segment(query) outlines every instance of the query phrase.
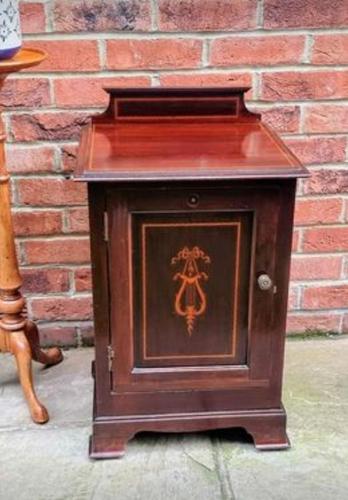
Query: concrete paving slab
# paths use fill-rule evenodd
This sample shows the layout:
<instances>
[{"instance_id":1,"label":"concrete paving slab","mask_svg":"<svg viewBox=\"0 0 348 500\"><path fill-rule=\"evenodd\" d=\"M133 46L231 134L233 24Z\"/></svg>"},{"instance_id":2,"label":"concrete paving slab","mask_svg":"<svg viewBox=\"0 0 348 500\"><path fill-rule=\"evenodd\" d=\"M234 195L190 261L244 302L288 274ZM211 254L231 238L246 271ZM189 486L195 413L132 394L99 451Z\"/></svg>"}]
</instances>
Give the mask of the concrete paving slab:
<instances>
[{"instance_id":1,"label":"concrete paving slab","mask_svg":"<svg viewBox=\"0 0 348 500\"><path fill-rule=\"evenodd\" d=\"M33 371L36 391L42 403L46 405L52 418L46 427L80 423L87 423L91 421L92 396L93 386L90 367L94 354L92 349L75 349L64 352L64 361L60 364L47 369L37 363L33 363ZM15 360L10 354L0 355L0 403L1 407L0 414L0 431L10 426L14 429L20 428L37 429L37 425L30 421L28 417L28 411L21 397L20 388L17 375Z\"/></svg>"},{"instance_id":2,"label":"concrete paving slab","mask_svg":"<svg viewBox=\"0 0 348 500\"><path fill-rule=\"evenodd\" d=\"M122 499L129 500L195 499L262 500L342 500L348 497L348 431L346 426L348 399L348 337L333 340L289 341L287 345L284 400L288 413L288 430L292 445L291 450L280 452L257 452L245 434L234 431L221 431L197 434L141 434L130 442L126 456L120 460L91 462L87 457L92 405L92 381L90 375L90 363L94 350L86 349L67 351L64 363L46 371L35 365L35 375L38 392L49 408L52 418L46 426L39 427L30 422L17 379L15 365L11 357L7 355L0 356L0 500L9 500Z\"/></svg>"},{"instance_id":3,"label":"concrete paving slab","mask_svg":"<svg viewBox=\"0 0 348 500\"><path fill-rule=\"evenodd\" d=\"M348 396L348 339L341 338L336 340L290 341L287 345L285 378L283 399L288 415L288 433L293 446L289 451L252 453L251 448L242 443L231 443L225 438L220 440L220 444L236 500L312 500L345 500L348 496L348 467L342 464L348 464L348 433L347 418Z\"/></svg>"},{"instance_id":4,"label":"concrete paving slab","mask_svg":"<svg viewBox=\"0 0 348 500\"><path fill-rule=\"evenodd\" d=\"M52 429L0 432L0 469L1 473L0 488L0 498L4 500L23 500L108 499L141 500L146 499L161 500L167 498L178 500L189 498L195 500L222 498L218 471L214 459L212 444L208 435L174 436L162 436L155 434L141 436L130 443L127 455L122 460L90 461L87 457L88 427Z\"/></svg>"},{"instance_id":5,"label":"concrete paving slab","mask_svg":"<svg viewBox=\"0 0 348 500\"><path fill-rule=\"evenodd\" d=\"M184 436L180 435L164 436L151 434L138 437L130 443L128 451L123 460L109 462L103 461L103 477L94 491L94 498L106 500L118 498L128 500L160 500L167 499L180 500L189 498L193 500L212 499L223 499L218 470L214 461L213 446L207 434Z\"/></svg>"}]
</instances>

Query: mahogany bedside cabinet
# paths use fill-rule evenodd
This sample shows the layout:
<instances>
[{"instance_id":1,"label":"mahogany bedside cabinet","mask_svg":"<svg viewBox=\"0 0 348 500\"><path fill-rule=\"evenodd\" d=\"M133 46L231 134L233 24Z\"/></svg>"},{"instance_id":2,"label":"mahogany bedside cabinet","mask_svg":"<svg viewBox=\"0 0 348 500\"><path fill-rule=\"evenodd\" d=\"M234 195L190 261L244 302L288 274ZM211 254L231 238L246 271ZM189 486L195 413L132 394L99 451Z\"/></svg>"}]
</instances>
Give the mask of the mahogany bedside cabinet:
<instances>
[{"instance_id":1,"label":"mahogany bedside cabinet","mask_svg":"<svg viewBox=\"0 0 348 500\"><path fill-rule=\"evenodd\" d=\"M286 414L281 402L282 377L289 271L296 178L308 176L308 172L269 128L262 123L259 115L250 113L244 105L245 88L153 89L108 89L110 105L104 114L96 118L83 130L75 179L88 182L93 276L96 354L93 370L95 381L94 418L90 452L92 458L122 457L128 440L141 431L184 432L221 428L243 427L253 438L258 449L281 449L289 446L286 430Z\"/></svg>"}]
</instances>

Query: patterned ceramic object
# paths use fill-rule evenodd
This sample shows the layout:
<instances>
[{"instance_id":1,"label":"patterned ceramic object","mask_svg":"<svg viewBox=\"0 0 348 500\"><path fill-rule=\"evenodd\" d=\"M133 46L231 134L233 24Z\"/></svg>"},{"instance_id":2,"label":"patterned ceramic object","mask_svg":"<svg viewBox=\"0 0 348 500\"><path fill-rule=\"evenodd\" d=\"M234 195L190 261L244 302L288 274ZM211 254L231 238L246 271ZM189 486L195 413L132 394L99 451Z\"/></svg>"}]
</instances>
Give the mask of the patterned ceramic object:
<instances>
[{"instance_id":1,"label":"patterned ceramic object","mask_svg":"<svg viewBox=\"0 0 348 500\"><path fill-rule=\"evenodd\" d=\"M0 0L0 59L8 59L12 57L17 53L21 46L21 39L20 20L18 0Z\"/></svg>"}]
</instances>

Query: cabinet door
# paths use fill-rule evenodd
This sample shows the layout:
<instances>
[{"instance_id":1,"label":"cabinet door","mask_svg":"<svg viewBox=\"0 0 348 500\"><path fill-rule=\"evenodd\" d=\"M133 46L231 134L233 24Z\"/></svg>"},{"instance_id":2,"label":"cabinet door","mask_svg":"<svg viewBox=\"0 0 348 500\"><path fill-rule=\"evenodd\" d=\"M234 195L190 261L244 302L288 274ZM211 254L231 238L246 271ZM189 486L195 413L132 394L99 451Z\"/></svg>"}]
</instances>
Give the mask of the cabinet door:
<instances>
[{"instance_id":1,"label":"cabinet door","mask_svg":"<svg viewBox=\"0 0 348 500\"><path fill-rule=\"evenodd\" d=\"M214 213L134 214L132 223L133 243L133 283L135 312L134 323L135 366L140 367L231 365L242 365L246 363L246 354L248 287L250 268L252 214L235 211L231 213L219 212Z\"/></svg>"},{"instance_id":2,"label":"cabinet door","mask_svg":"<svg viewBox=\"0 0 348 500\"><path fill-rule=\"evenodd\" d=\"M113 349L115 353L113 368L113 388L117 391L138 391L155 390L158 385L169 390L190 387L231 387L235 384L255 384L266 381L269 373L274 287L261 291L257 279L262 273L273 277L279 204L279 192L277 188L232 187L217 190L205 188L190 189L118 190L110 189L108 194L109 234L110 313Z\"/></svg>"}]
</instances>

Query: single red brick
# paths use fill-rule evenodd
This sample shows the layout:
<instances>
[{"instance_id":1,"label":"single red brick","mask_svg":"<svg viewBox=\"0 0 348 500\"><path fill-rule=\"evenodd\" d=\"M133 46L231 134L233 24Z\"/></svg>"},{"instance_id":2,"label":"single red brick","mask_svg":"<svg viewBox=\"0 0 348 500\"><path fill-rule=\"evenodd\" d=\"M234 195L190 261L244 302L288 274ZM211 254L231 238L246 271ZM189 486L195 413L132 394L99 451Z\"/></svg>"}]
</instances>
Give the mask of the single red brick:
<instances>
[{"instance_id":1,"label":"single red brick","mask_svg":"<svg viewBox=\"0 0 348 500\"><path fill-rule=\"evenodd\" d=\"M293 256L291 263L291 280L301 281L306 280L333 279L338 279L340 278L342 263L342 257L332 255L330 256Z\"/></svg>"},{"instance_id":2,"label":"single red brick","mask_svg":"<svg viewBox=\"0 0 348 500\"><path fill-rule=\"evenodd\" d=\"M18 114L11 116L10 137L14 140L27 142L31 141L44 140L52 141L61 140L79 140L81 127L89 121L90 117L89 115L81 113L55 112L24 114Z\"/></svg>"},{"instance_id":3,"label":"single red brick","mask_svg":"<svg viewBox=\"0 0 348 500\"><path fill-rule=\"evenodd\" d=\"M141 31L148 31L151 27L151 2L140 0L116 0L110 1L90 0L60 0L54 4L53 16L54 26L55 30L65 32L90 32Z\"/></svg>"},{"instance_id":4,"label":"single red brick","mask_svg":"<svg viewBox=\"0 0 348 500\"><path fill-rule=\"evenodd\" d=\"M98 46L96 40L49 40L43 41L35 40L35 48L43 50L48 54L47 59L41 63L39 67L25 70L39 72L52 71L56 72L63 71L95 71L100 69ZM24 47L31 47L33 43L32 41L24 43Z\"/></svg>"},{"instance_id":5,"label":"single red brick","mask_svg":"<svg viewBox=\"0 0 348 500\"><path fill-rule=\"evenodd\" d=\"M235 0L232 2L229 0L183 0L179 2L176 0L159 0L159 28L163 31L208 31L231 30L247 29L256 28L257 18L257 0Z\"/></svg>"},{"instance_id":6,"label":"single red brick","mask_svg":"<svg viewBox=\"0 0 348 500\"><path fill-rule=\"evenodd\" d=\"M53 211L43 210L39 211L17 211L13 212L13 219L15 232L17 236L36 235L50 235L60 233L62 232L62 212L57 210Z\"/></svg>"},{"instance_id":7,"label":"single red brick","mask_svg":"<svg viewBox=\"0 0 348 500\"><path fill-rule=\"evenodd\" d=\"M89 240L86 238L73 238L57 239L59 238L51 240L39 240L25 241L22 243L22 247L25 253L27 265L28 264L64 263L79 263L77 264L89 263L90 259L90 249Z\"/></svg>"},{"instance_id":8,"label":"single red brick","mask_svg":"<svg viewBox=\"0 0 348 500\"><path fill-rule=\"evenodd\" d=\"M76 269L74 278L75 280L75 288L77 292L81 292L90 291L92 288L92 282L91 269L89 268Z\"/></svg>"},{"instance_id":9,"label":"single red brick","mask_svg":"<svg viewBox=\"0 0 348 500\"><path fill-rule=\"evenodd\" d=\"M210 64L218 66L263 65L271 66L279 64L289 64L301 62L304 49L304 44L305 38L302 36L291 36L280 35L276 36L252 36L248 37L242 36L232 36L224 38L218 38L212 42L211 49Z\"/></svg>"},{"instance_id":10,"label":"single red brick","mask_svg":"<svg viewBox=\"0 0 348 500\"><path fill-rule=\"evenodd\" d=\"M315 64L333 65L338 64L340 65L348 63L348 34L331 34L329 35L322 35L314 36L313 40L312 57L312 62Z\"/></svg>"},{"instance_id":11,"label":"single red brick","mask_svg":"<svg viewBox=\"0 0 348 500\"><path fill-rule=\"evenodd\" d=\"M78 145L72 145L68 144L70 145L63 145L61 148L61 168L64 173L73 172L76 166L77 160L78 149Z\"/></svg>"},{"instance_id":12,"label":"single red brick","mask_svg":"<svg viewBox=\"0 0 348 500\"><path fill-rule=\"evenodd\" d=\"M333 252L348 251L348 227L341 226L343 227L334 227L314 228L308 229L304 231L303 246L303 250L307 252Z\"/></svg>"},{"instance_id":13,"label":"single red brick","mask_svg":"<svg viewBox=\"0 0 348 500\"><path fill-rule=\"evenodd\" d=\"M303 293L303 308L308 309L327 309L346 308L348 303L348 285L336 285L334 286L324 286L308 288L305 288Z\"/></svg>"},{"instance_id":14,"label":"single red brick","mask_svg":"<svg viewBox=\"0 0 348 500\"><path fill-rule=\"evenodd\" d=\"M23 257L23 255L21 253L21 248L20 243L16 238L15 241L15 248L18 262L20 266L25 264Z\"/></svg>"},{"instance_id":15,"label":"single red brick","mask_svg":"<svg viewBox=\"0 0 348 500\"><path fill-rule=\"evenodd\" d=\"M303 138L296 138L286 139L285 141L287 145L291 150L300 160L302 162L306 164L314 164L329 163L344 162L346 157L347 138L343 137L332 137L328 138L322 137L307 137Z\"/></svg>"},{"instance_id":16,"label":"single red brick","mask_svg":"<svg viewBox=\"0 0 348 500\"><path fill-rule=\"evenodd\" d=\"M35 108L49 105L51 102L50 97L49 80L42 78L27 78L23 79L9 78L5 82L0 94L0 105L6 109L8 108L23 107L33 107Z\"/></svg>"},{"instance_id":17,"label":"single red brick","mask_svg":"<svg viewBox=\"0 0 348 500\"><path fill-rule=\"evenodd\" d=\"M348 12L346 0L275 0L264 0L264 28L306 28L311 27L315 28L344 27L348 25Z\"/></svg>"},{"instance_id":18,"label":"single red brick","mask_svg":"<svg viewBox=\"0 0 348 500\"><path fill-rule=\"evenodd\" d=\"M67 210L68 231L71 232L84 233L88 232L89 228L88 211L87 207L80 207L71 209Z\"/></svg>"},{"instance_id":19,"label":"single red brick","mask_svg":"<svg viewBox=\"0 0 348 500\"><path fill-rule=\"evenodd\" d=\"M61 107L75 108L100 106L101 107L106 107L109 101L109 97L102 87L143 87L150 86L151 82L150 77L140 76L134 77L86 78L70 78L58 79L54 80L55 99L57 105Z\"/></svg>"},{"instance_id":20,"label":"single red brick","mask_svg":"<svg viewBox=\"0 0 348 500\"><path fill-rule=\"evenodd\" d=\"M294 310L298 309L299 292L299 288L294 286L290 286L288 300L288 310Z\"/></svg>"},{"instance_id":21,"label":"single red brick","mask_svg":"<svg viewBox=\"0 0 348 500\"><path fill-rule=\"evenodd\" d=\"M297 106L280 106L265 110L266 109L259 109L253 106L253 109L258 112L261 112L263 121L270 126L279 133L295 133L299 131L300 115L300 108Z\"/></svg>"},{"instance_id":22,"label":"single red brick","mask_svg":"<svg viewBox=\"0 0 348 500\"><path fill-rule=\"evenodd\" d=\"M343 277L348 278L348 255L346 255L345 258L345 260L343 268Z\"/></svg>"},{"instance_id":23,"label":"single red brick","mask_svg":"<svg viewBox=\"0 0 348 500\"><path fill-rule=\"evenodd\" d=\"M343 316L342 331L341 333L347 334L348 332L348 314L344 314Z\"/></svg>"},{"instance_id":24,"label":"single red brick","mask_svg":"<svg viewBox=\"0 0 348 500\"><path fill-rule=\"evenodd\" d=\"M69 289L69 271L66 269L60 269L26 268L22 268L21 272L24 280L23 289L24 293L29 293L33 294L37 293L41 294L63 292L67 292Z\"/></svg>"},{"instance_id":25,"label":"single red brick","mask_svg":"<svg viewBox=\"0 0 348 500\"><path fill-rule=\"evenodd\" d=\"M283 101L290 100L321 99L329 99L346 98L348 91L348 71L321 71L293 72L282 72L266 73L262 75L262 98L265 100L279 100Z\"/></svg>"},{"instance_id":26,"label":"single red brick","mask_svg":"<svg viewBox=\"0 0 348 500\"><path fill-rule=\"evenodd\" d=\"M297 252L299 249L300 232L295 228L293 232L292 243L292 252Z\"/></svg>"},{"instance_id":27,"label":"single red brick","mask_svg":"<svg viewBox=\"0 0 348 500\"><path fill-rule=\"evenodd\" d=\"M43 347L57 346L66 347L77 347L77 333L75 327L59 326L46 326L40 325L39 331L40 333L40 342Z\"/></svg>"},{"instance_id":28,"label":"single red brick","mask_svg":"<svg viewBox=\"0 0 348 500\"><path fill-rule=\"evenodd\" d=\"M200 66L202 51L202 43L200 40L188 39L155 39L151 40L125 39L107 40L107 68L114 70L129 69L194 68Z\"/></svg>"},{"instance_id":29,"label":"single red brick","mask_svg":"<svg viewBox=\"0 0 348 500\"><path fill-rule=\"evenodd\" d=\"M287 332L291 334L292 333L303 333L313 331L321 331L326 332L328 331L339 332L341 315L335 314L316 314L290 313L287 318Z\"/></svg>"},{"instance_id":30,"label":"single red brick","mask_svg":"<svg viewBox=\"0 0 348 500\"><path fill-rule=\"evenodd\" d=\"M311 176L307 179L305 179L304 186L304 194L327 194L344 193L348 192L348 170L324 169L320 170L312 171Z\"/></svg>"},{"instance_id":31,"label":"single red brick","mask_svg":"<svg viewBox=\"0 0 348 500\"><path fill-rule=\"evenodd\" d=\"M19 147L15 145L9 145L7 148L7 167L10 172L19 174L34 173L44 173L51 172L55 167L55 153L54 148L48 146L32 147Z\"/></svg>"},{"instance_id":32,"label":"single red brick","mask_svg":"<svg viewBox=\"0 0 348 500\"><path fill-rule=\"evenodd\" d=\"M87 346L90 347L94 346L95 342L94 330L93 326L88 325L90 326L82 326L80 327L80 331L82 343L83 346Z\"/></svg>"},{"instance_id":33,"label":"single red brick","mask_svg":"<svg viewBox=\"0 0 348 500\"><path fill-rule=\"evenodd\" d=\"M19 2L20 10L21 28L24 33L40 33L45 32L46 21L45 14L44 4L36 2Z\"/></svg>"},{"instance_id":34,"label":"single red brick","mask_svg":"<svg viewBox=\"0 0 348 500\"><path fill-rule=\"evenodd\" d=\"M344 259L344 262L342 275L343 277L348 278L348 255L346 255Z\"/></svg>"},{"instance_id":35,"label":"single red brick","mask_svg":"<svg viewBox=\"0 0 348 500\"><path fill-rule=\"evenodd\" d=\"M58 178L30 178L26 179L19 179L17 182L17 188L20 203L25 205L44 206L80 205L86 202L86 186L80 183L76 183L72 181Z\"/></svg>"},{"instance_id":36,"label":"single red brick","mask_svg":"<svg viewBox=\"0 0 348 500\"><path fill-rule=\"evenodd\" d=\"M61 297L49 298L41 297L36 299L34 298L30 300L32 314L33 320L44 320L48 321L67 320L88 320L92 318L92 302L91 297Z\"/></svg>"},{"instance_id":37,"label":"single red brick","mask_svg":"<svg viewBox=\"0 0 348 500\"><path fill-rule=\"evenodd\" d=\"M297 199L295 213L295 223L297 226L302 225L308 225L337 223L339 222L343 207L341 199L334 198L325 199L321 198L319 199Z\"/></svg>"},{"instance_id":38,"label":"single red brick","mask_svg":"<svg viewBox=\"0 0 348 500\"><path fill-rule=\"evenodd\" d=\"M307 107L305 115L305 132L334 133L341 133L348 132L348 106L340 104L315 104Z\"/></svg>"},{"instance_id":39,"label":"single red brick","mask_svg":"<svg viewBox=\"0 0 348 500\"><path fill-rule=\"evenodd\" d=\"M161 74L160 79L161 86L167 87L194 86L251 86L252 82L252 77L251 73L178 73L162 75Z\"/></svg>"}]
</instances>

